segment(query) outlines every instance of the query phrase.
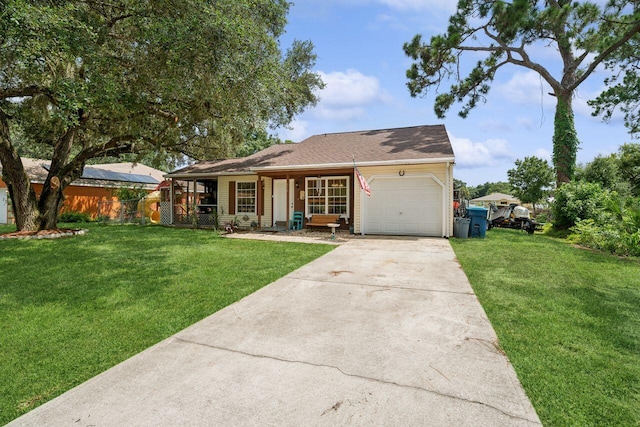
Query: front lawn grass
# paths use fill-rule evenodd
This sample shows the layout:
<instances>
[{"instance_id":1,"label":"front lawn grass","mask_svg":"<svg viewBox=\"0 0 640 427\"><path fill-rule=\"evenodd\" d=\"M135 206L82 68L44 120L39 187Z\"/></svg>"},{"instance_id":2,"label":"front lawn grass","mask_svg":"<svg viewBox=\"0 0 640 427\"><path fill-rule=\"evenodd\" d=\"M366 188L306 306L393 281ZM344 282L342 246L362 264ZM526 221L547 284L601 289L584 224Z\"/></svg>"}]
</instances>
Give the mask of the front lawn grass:
<instances>
[{"instance_id":1,"label":"front lawn grass","mask_svg":"<svg viewBox=\"0 0 640 427\"><path fill-rule=\"evenodd\" d=\"M87 235L53 240L0 240L0 426L5 423L203 318L234 302L331 250L333 246L225 239L210 231L158 227L82 225L91 229ZM1 227L0 232L13 231L8 227Z\"/></svg>"},{"instance_id":2,"label":"front lawn grass","mask_svg":"<svg viewBox=\"0 0 640 427\"><path fill-rule=\"evenodd\" d=\"M494 229L487 232L487 239L451 240L455 252L518 375L544 426L640 426L640 261L614 257L610 255L574 247L564 241L537 234L530 236L521 231Z\"/></svg>"}]
</instances>

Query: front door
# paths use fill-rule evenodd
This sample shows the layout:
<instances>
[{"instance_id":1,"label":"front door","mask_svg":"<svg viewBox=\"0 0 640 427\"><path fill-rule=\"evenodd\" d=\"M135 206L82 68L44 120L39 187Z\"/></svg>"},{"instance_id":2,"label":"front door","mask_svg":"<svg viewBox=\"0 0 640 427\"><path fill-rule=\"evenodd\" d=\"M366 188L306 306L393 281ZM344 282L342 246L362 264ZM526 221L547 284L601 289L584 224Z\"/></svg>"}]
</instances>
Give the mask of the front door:
<instances>
[{"instance_id":1,"label":"front door","mask_svg":"<svg viewBox=\"0 0 640 427\"><path fill-rule=\"evenodd\" d=\"M278 222L286 222L287 216L286 207L287 209L286 183L286 179L277 179L273 181L273 222L274 226ZM293 215L294 205L294 180L290 178L289 183L289 219L291 219Z\"/></svg>"}]
</instances>

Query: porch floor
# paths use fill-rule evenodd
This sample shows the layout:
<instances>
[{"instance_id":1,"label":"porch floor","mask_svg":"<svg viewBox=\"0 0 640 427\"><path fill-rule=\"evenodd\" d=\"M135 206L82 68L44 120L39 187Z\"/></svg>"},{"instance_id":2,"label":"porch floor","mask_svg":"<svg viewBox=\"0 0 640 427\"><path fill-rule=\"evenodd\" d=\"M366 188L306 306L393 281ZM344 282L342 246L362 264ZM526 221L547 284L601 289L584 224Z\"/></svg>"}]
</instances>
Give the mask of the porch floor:
<instances>
[{"instance_id":1,"label":"porch floor","mask_svg":"<svg viewBox=\"0 0 640 427\"><path fill-rule=\"evenodd\" d=\"M261 232L284 232L288 231L287 229L286 222L284 221L276 221L275 225L271 227L265 227L260 229Z\"/></svg>"}]
</instances>

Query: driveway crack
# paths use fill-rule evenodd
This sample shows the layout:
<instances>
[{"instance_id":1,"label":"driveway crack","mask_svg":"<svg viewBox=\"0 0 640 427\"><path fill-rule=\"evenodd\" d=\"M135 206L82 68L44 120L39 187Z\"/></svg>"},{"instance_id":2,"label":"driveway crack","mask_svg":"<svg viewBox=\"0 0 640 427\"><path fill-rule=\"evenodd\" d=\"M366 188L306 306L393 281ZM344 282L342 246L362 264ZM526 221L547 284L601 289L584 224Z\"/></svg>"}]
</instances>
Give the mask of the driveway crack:
<instances>
[{"instance_id":1,"label":"driveway crack","mask_svg":"<svg viewBox=\"0 0 640 427\"><path fill-rule=\"evenodd\" d=\"M533 425L539 425L537 422L532 420L509 413L499 408L481 401L466 399L461 397L446 393L439 392L428 388L379 379L348 372L337 366L298 360L287 359L268 355L251 353L244 351L197 342L177 337L174 337L175 340L185 343L243 355L257 358L274 360L285 363L290 363L337 370L343 375L368 381L410 389L436 395L442 397L479 405L496 411L510 418L529 422Z\"/></svg>"},{"instance_id":2,"label":"driveway crack","mask_svg":"<svg viewBox=\"0 0 640 427\"><path fill-rule=\"evenodd\" d=\"M476 295L471 291L454 291L439 289L423 289L404 286L381 285L371 284L367 284L343 281L319 280L297 277L289 275L288 278L302 281L313 282L317 282L335 285L342 285L362 287L371 287L378 288L382 290L396 290L394 289L420 292L437 293L457 294L462 295Z\"/></svg>"}]
</instances>

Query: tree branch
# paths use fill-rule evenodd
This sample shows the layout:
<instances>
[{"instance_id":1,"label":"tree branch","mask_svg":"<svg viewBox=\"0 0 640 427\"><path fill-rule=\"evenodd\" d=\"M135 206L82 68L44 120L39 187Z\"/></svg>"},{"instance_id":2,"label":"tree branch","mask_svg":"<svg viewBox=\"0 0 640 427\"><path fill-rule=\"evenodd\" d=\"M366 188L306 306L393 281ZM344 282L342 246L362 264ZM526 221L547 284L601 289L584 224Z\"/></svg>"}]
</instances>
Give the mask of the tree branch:
<instances>
[{"instance_id":1,"label":"tree branch","mask_svg":"<svg viewBox=\"0 0 640 427\"><path fill-rule=\"evenodd\" d=\"M459 49L463 51L473 51L494 53L500 50L507 52L507 62L516 65L524 67L539 73L547 83L555 89L560 88L560 82L558 82L544 66L532 61L526 52L523 45L519 47L515 47L509 46L503 42L500 38L488 31L485 25L481 28L484 30L485 35L495 41L500 46L485 47L460 46ZM512 53L517 53L522 59L513 58Z\"/></svg>"},{"instance_id":2,"label":"tree branch","mask_svg":"<svg viewBox=\"0 0 640 427\"><path fill-rule=\"evenodd\" d=\"M152 114L164 119L174 124L178 123L179 119L179 117L169 112L165 111L150 103L149 104L148 109Z\"/></svg>"},{"instance_id":3,"label":"tree branch","mask_svg":"<svg viewBox=\"0 0 640 427\"><path fill-rule=\"evenodd\" d=\"M507 50L500 47L482 47L464 46L460 46L456 48L462 51L466 51L487 52L494 53L499 50Z\"/></svg>"},{"instance_id":4,"label":"tree branch","mask_svg":"<svg viewBox=\"0 0 640 427\"><path fill-rule=\"evenodd\" d=\"M110 28L114 26L117 22L136 16L133 14L126 14L124 15L118 16L111 18L107 24L108 27Z\"/></svg>"},{"instance_id":5,"label":"tree branch","mask_svg":"<svg viewBox=\"0 0 640 427\"><path fill-rule=\"evenodd\" d=\"M129 142L139 139L133 135L123 135L121 136L113 137L107 142L103 144L91 146L84 149L74 157L76 159L81 160L83 163L92 158L109 155L116 155L123 153L130 152L132 146Z\"/></svg>"},{"instance_id":6,"label":"tree branch","mask_svg":"<svg viewBox=\"0 0 640 427\"><path fill-rule=\"evenodd\" d=\"M561 83L556 79L552 75L544 66L531 60L524 48L518 48L517 53L522 57L522 61L512 58L511 64L518 65L527 68L536 72L555 90L559 90L561 87Z\"/></svg>"},{"instance_id":7,"label":"tree branch","mask_svg":"<svg viewBox=\"0 0 640 427\"><path fill-rule=\"evenodd\" d=\"M608 58L610 54L630 40L632 37L640 32L640 20L628 31L620 38L597 56L582 74L568 89L573 90L579 86L602 62Z\"/></svg>"},{"instance_id":8,"label":"tree branch","mask_svg":"<svg viewBox=\"0 0 640 427\"><path fill-rule=\"evenodd\" d=\"M30 86L19 88L0 88L0 100L12 98L29 97L34 97L40 95L45 96L53 105L57 106L59 105L58 101L55 97L55 93L48 88L32 85L34 86Z\"/></svg>"},{"instance_id":9,"label":"tree branch","mask_svg":"<svg viewBox=\"0 0 640 427\"><path fill-rule=\"evenodd\" d=\"M18 97L31 97L37 95L45 95L51 98L52 94L51 91L46 88L39 87L41 86L32 85L32 86L21 87L19 88L0 88L0 99L4 99Z\"/></svg>"}]
</instances>

